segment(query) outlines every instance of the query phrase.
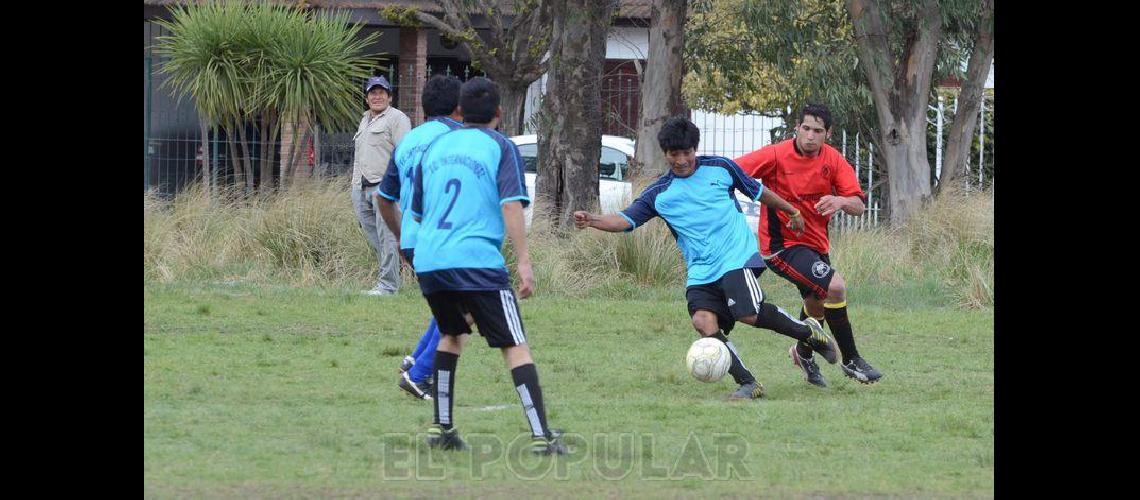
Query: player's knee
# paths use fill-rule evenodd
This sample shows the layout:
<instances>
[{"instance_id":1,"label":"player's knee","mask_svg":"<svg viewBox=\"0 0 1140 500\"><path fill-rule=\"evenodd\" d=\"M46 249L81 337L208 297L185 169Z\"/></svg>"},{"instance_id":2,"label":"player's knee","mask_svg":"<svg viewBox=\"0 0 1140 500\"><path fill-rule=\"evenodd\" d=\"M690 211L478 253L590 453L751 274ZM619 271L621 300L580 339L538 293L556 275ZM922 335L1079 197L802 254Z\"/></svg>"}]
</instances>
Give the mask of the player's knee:
<instances>
[{"instance_id":1,"label":"player's knee","mask_svg":"<svg viewBox=\"0 0 1140 500\"><path fill-rule=\"evenodd\" d=\"M700 334L704 336L715 334L718 329L717 320L714 314L707 311L697 311L692 317L692 324L695 330Z\"/></svg>"},{"instance_id":2,"label":"player's knee","mask_svg":"<svg viewBox=\"0 0 1140 500\"><path fill-rule=\"evenodd\" d=\"M440 336L440 340L437 346L437 350L457 354L462 351L462 340L459 335L454 335L444 334Z\"/></svg>"},{"instance_id":3,"label":"player's knee","mask_svg":"<svg viewBox=\"0 0 1140 500\"><path fill-rule=\"evenodd\" d=\"M829 285L828 292L828 302L841 302L845 300L846 289L844 280L842 279L840 275L836 274Z\"/></svg>"},{"instance_id":4,"label":"player's knee","mask_svg":"<svg viewBox=\"0 0 1140 500\"><path fill-rule=\"evenodd\" d=\"M526 364L533 364L533 359L527 343L514 346L504 347L502 351L504 358L509 369L513 369Z\"/></svg>"},{"instance_id":5,"label":"player's knee","mask_svg":"<svg viewBox=\"0 0 1140 500\"><path fill-rule=\"evenodd\" d=\"M757 315L750 315L743 317L739 318L738 321L752 326L756 325L757 319Z\"/></svg>"}]
</instances>

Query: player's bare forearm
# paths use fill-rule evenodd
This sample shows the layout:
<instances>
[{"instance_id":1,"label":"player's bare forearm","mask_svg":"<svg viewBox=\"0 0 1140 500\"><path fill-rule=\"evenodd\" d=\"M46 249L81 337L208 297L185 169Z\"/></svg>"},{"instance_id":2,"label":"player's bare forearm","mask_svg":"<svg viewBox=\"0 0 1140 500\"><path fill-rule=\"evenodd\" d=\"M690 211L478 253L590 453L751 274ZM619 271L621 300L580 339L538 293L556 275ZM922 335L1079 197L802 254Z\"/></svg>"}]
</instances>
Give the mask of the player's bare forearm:
<instances>
[{"instance_id":1,"label":"player's bare forearm","mask_svg":"<svg viewBox=\"0 0 1140 500\"><path fill-rule=\"evenodd\" d=\"M530 261L525 229L525 221L524 214L521 202L517 201L513 201L502 205L502 212L508 236L512 243L517 261L520 264L525 263L529 265Z\"/></svg>"},{"instance_id":2,"label":"player's bare forearm","mask_svg":"<svg viewBox=\"0 0 1140 500\"><path fill-rule=\"evenodd\" d=\"M516 258L516 266L519 283L518 296L523 299L530 297L534 292L535 286L533 272L529 256L529 252L526 239L524 214L521 201L506 202L502 207L502 212L508 235L514 247Z\"/></svg>"},{"instance_id":3,"label":"player's bare forearm","mask_svg":"<svg viewBox=\"0 0 1140 500\"><path fill-rule=\"evenodd\" d=\"M397 241L400 241L401 227L401 213L398 205L392 201L379 196L379 211L386 225L394 235Z\"/></svg>"},{"instance_id":4,"label":"player's bare forearm","mask_svg":"<svg viewBox=\"0 0 1140 500\"><path fill-rule=\"evenodd\" d=\"M630 222L623 217L617 214L596 215L585 211L578 211L573 214L576 227L581 228L591 227L608 232L620 232L625 231L631 228Z\"/></svg>"},{"instance_id":5,"label":"player's bare forearm","mask_svg":"<svg viewBox=\"0 0 1140 500\"><path fill-rule=\"evenodd\" d=\"M862 215L865 211L866 207L861 198L857 196L852 196L850 197L844 197L845 202L842 210L849 215L856 216Z\"/></svg>"},{"instance_id":6,"label":"player's bare forearm","mask_svg":"<svg viewBox=\"0 0 1140 500\"><path fill-rule=\"evenodd\" d=\"M760 195L759 202L789 214L797 212L796 210L792 205L770 189L764 189Z\"/></svg>"}]
</instances>

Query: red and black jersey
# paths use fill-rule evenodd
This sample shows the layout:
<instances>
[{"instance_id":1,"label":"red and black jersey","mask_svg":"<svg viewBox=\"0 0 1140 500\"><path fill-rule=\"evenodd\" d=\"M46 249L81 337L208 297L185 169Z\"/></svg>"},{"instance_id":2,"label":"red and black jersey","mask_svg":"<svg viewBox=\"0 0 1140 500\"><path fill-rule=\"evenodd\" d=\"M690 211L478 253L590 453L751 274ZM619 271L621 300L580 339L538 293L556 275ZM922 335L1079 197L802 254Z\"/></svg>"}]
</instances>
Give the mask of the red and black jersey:
<instances>
[{"instance_id":1,"label":"red and black jersey","mask_svg":"<svg viewBox=\"0 0 1140 500\"><path fill-rule=\"evenodd\" d=\"M829 243L827 231L828 218L819 214L813 206L825 195L848 197L857 196L866 201L853 168L835 147L825 144L815 157L802 156L797 150L794 138L753 151L734 160L747 174L760 180L766 189L770 189L803 213L806 229L798 236L786 227L788 219L786 215L761 204L758 231L761 255L767 257L793 245L805 245L822 254L829 254Z\"/></svg>"}]
</instances>

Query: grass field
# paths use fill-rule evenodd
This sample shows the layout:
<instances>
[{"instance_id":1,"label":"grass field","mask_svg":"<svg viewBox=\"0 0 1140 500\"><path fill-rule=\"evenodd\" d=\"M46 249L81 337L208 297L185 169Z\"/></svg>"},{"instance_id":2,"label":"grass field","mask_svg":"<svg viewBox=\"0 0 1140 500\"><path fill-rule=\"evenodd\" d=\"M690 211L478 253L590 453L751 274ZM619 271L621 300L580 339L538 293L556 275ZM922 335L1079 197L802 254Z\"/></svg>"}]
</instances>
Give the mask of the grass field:
<instances>
[{"instance_id":1,"label":"grass field","mask_svg":"<svg viewBox=\"0 0 1140 500\"><path fill-rule=\"evenodd\" d=\"M596 300L543 293L521 303L521 312L539 369L551 425L566 430L574 452L566 457L539 459L516 453L529 431L500 354L473 337L457 368L455 424L477 449L475 454L430 454L417 444L433 418L430 404L412 399L396 388L396 368L427 323L426 304L413 287L387 298L361 296L358 290L226 283L144 282L144 495L149 496L469 496L847 496L994 496L994 337L992 308L969 310L949 306L937 284L918 282L901 286L851 282L851 317L862 354L886 375L877 385L864 386L842 376L837 366L823 365L830 388L810 387L786 357L790 339L741 325L731 334L747 364L768 390L766 399L736 404L724 400L734 386L729 377L717 384L700 384L685 373L682 356L693 339L681 288L612 289ZM771 301L789 310L797 307L792 287L769 273L760 279Z\"/></svg>"}]
</instances>

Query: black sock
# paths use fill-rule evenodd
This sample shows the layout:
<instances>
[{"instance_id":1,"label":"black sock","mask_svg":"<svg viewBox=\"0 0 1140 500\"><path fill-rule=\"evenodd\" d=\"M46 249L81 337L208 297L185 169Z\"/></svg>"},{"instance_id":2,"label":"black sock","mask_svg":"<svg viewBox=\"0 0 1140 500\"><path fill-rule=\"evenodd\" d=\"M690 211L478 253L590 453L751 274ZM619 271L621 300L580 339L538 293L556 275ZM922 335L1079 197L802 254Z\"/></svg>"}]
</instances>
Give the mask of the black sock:
<instances>
[{"instance_id":1,"label":"black sock","mask_svg":"<svg viewBox=\"0 0 1140 500\"><path fill-rule=\"evenodd\" d=\"M520 397L525 415L532 430L532 437L546 437L549 433L541 388L539 384L537 369L533 362L516 367L510 371L516 390Z\"/></svg>"},{"instance_id":2,"label":"black sock","mask_svg":"<svg viewBox=\"0 0 1140 500\"><path fill-rule=\"evenodd\" d=\"M728 339L722 330L711 337L724 342L728 348L732 360L730 365L729 372L733 377L737 384L742 385L749 383L754 382L755 378L751 372L744 366L733 344Z\"/></svg>"},{"instance_id":3,"label":"black sock","mask_svg":"<svg viewBox=\"0 0 1140 500\"><path fill-rule=\"evenodd\" d=\"M761 302L759 312L756 317L755 328L765 328L801 341L808 339L811 335L811 330L806 324L793 318L780 308L767 302Z\"/></svg>"},{"instance_id":4,"label":"black sock","mask_svg":"<svg viewBox=\"0 0 1140 500\"><path fill-rule=\"evenodd\" d=\"M853 332L848 317L847 312L846 301L836 304L825 304L825 316L828 322L831 326L831 331L837 342L842 356L843 362L846 363L851 359L859 356L854 340Z\"/></svg>"},{"instance_id":5,"label":"black sock","mask_svg":"<svg viewBox=\"0 0 1140 500\"><path fill-rule=\"evenodd\" d=\"M807 359L813 355L813 349L805 341L799 341L797 344L797 351L801 358ZM801 306L801 310L799 319L802 321L809 317L806 311L806 306ZM821 326L825 323L825 318L813 318L820 322Z\"/></svg>"},{"instance_id":6,"label":"black sock","mask_svg":"<svg viewBox=\"0 0 1140 500\"><path fill-rule=\"evenodd\" d=\"M435 413L433 422L445 429L451 429L453 425L452 415L454 396L455 371L457 367L459 355L443 351L437 350L434 359L434 370L435 382L433 390L433 398Z\"/></svg>"}]
</instances>

